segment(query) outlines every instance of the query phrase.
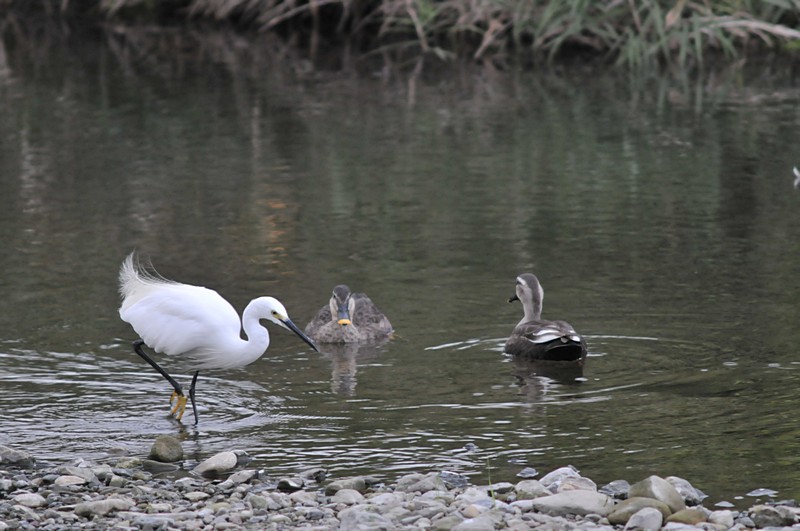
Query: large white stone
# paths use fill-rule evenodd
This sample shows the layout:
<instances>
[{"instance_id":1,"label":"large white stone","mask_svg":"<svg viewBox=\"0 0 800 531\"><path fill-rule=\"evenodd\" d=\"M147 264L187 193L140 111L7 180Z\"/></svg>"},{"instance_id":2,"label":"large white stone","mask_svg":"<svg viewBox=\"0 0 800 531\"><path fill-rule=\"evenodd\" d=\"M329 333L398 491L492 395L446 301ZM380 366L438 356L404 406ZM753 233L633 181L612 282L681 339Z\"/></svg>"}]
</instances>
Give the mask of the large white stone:
<instances>
[{"instance_id":1,"label":"large white stone","mask_svg":"<svg viewBox=\"0 0 800 531\"><path fill-rule=\"evenodd\" d=\"M683 498L672 484L656 475L653 475L631 486L629 493L629 498L638 497L653 498L666 504L670 509L672 513L685 509L686 505Z\"/></svg>"},{"instance_id":2,"label":"large white stone","mask_svg":"<svg viewBox=\"0 0 800 531\"><path fill-rule=\"evenodd\" d=\"M535 510L549 515L560 516L571 514L578 515L595 514L606 515L614 508L614 501L606 495L591 491L583 490L574 490L558 493L550 496L540 497L533 500L532 505Z\"/></svg>"},{"instance_id":3,"label":"large white stone","mask_svg":"<svg viewBox=\"0 0 800 531\"><path fill-rule=\"evenodd\" d=\"M11 499L16 503L28 507L33 508L42 507L47 503L44 497L38 494L34 493L25 493L16 495Z\"/></svg>"},{"instance_id":4,"label":"large white stone","mask_svg":"<svg viewBox=\"0 0 800 531\"><path fill-rule=\"evenodd\" d=\"M236 468L239 461L237 454L232 451L224 451L215 455L198 464L192 471L196 473L205 476L211 476L223 474L231 471Z\"/></svg>"},{"instance_id":5,"label":"large white stone","mask_svg":"<svg viewBox=\"0 0 800 531\"><path fill-rule=\"evenodd\" d=\"M632 515L625 526L625 531L657 531L661 528L663 521L663 515L658 509L650 507L646 507Z\"/></svg>"}]
</instances>

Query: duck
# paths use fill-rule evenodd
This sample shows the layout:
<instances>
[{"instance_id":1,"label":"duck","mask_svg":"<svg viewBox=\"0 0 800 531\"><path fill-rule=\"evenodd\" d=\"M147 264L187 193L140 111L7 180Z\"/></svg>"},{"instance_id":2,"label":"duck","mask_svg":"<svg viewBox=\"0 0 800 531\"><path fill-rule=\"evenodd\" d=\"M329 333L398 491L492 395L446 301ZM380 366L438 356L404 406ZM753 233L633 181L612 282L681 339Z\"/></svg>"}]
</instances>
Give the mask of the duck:
<instances>
[{"instance_id":1,"label":"duck","mask_svg":"<svg viewBox=\"0 0 800 531\"><path fill-rule=\"evenodd\" d=\"M322 307L311 321L305 326L305 334L319 343L335 344L377 342L391 337L394 330L389 320L365 293L353 293L347 285L341 284L334 287L328 304Z\"/></svg>"},{"instance_id":2,"label":"duck","mask_svg":"<svg viewBox=\"0 0 800 531\"><path fill-rule=\"evenodd\" d=\"M516 277L515 293L507 302L521 301L525 315L513 330L504 347L506 353L537 361L557 362L576 365L582 367L587 357L587 346L581 335L576 332L572 325L563 320L549 321L541 318L544 293L541 284L536 276L530 273L523 273Z\"/></svg>"}]
</instances>

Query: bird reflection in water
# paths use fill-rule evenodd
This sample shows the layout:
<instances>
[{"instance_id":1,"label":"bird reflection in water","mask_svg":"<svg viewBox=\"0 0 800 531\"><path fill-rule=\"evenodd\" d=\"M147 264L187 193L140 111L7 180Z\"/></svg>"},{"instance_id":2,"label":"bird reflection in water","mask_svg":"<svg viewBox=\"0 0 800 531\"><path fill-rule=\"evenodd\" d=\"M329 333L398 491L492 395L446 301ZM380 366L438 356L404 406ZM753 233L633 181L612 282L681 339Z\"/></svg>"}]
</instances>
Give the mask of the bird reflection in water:
<instances>
[{"instance_id":1,"label":"bird reflection in water","mask_svg":"<svg viewBox=\"0 0 800 531\"><path fill-rule=\"evenodd\" d=\"M362 364L377 357L381 346L390 341L386 339L382 341L365 344L353 343L339 344L325 344L320 346L320 353L331 361L331 390L338 395L350 397L356 394L358 362Z\"/></svg>"}]
</instances>

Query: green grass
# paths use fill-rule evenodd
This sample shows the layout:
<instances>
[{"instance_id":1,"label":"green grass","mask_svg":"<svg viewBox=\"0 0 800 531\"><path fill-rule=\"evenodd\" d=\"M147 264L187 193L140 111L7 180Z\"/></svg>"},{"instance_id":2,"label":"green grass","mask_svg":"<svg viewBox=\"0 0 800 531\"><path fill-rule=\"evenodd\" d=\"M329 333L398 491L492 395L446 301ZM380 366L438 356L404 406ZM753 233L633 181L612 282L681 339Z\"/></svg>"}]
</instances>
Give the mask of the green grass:
<instances>
[{"instance_id":1,"label":"green grass","mask_svg":"<svg viewBox=\"0 0 800 531\"><path fill-rule=\"evenodd\" d=\"M154 0L94 0L96 10L85 8L93 2L80 2L81 10L118 22L165 19L187 23L204 19L231 22L240 27L278 32L299 42L323 42L335 45L347 42L358 42L359 51L387 53L408 56L432 54L442 59L461 57L481 58L518 55L550 61L575 55L597 57L632 68L673 65L683 68L701 68L713 58L734 62L752 51L785 50L794 54L800 47L800 0L392 0L175 0L158 2ZM77 9L78 0L0 0L0 5L46 4L49 11Z\"/></svg>"}]
</instances>

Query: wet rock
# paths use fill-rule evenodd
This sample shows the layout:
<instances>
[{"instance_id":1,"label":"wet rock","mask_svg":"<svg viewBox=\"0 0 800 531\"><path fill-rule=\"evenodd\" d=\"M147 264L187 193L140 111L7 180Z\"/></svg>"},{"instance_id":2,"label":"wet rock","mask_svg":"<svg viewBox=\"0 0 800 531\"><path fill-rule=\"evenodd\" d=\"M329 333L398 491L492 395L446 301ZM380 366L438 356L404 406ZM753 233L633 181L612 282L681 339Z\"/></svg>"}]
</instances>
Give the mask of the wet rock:
<instances>
[{"instance_id":1,"label":"wet rock","mask_svg":"<svg viewBox=\"0 0 800 531\"><path fill-rule=\"evenodd\" d=\"M194 473L207 477L215 477L233 471L236 467L249 462L250 458L245 452L237 451L227 451L216 454L197 465L193 470Z\"/></svg>"},{"instance_id":2,"label":"wet rock","mask_svg":"<svg viewBox=\"0 0 800 531\"><path fill-rule=\"evenodd\" d=\"M35 493L24 493L22 494L15 495L12 499L13 502L30 508L35 508L45 506L47 503L46 499L39 494Z\"/></svg>"},{"instance_id":3,"label":"wet rock","mask_svg":"<svg viewBox=\"0 0 800 531\"><path fill-rule=\"evenodd\" d=\"M10 446L0 445L0 465L4 465L27 468L34 466L35 460L33 456L27 452L9 447Z\"/></svg>"},{"instance_id":4,"label":"wet rock","mask_svg":"<svg viewBox=\"0 0 800 531\"><path fill-rule=\"evenodd\" d=\"M160 435L154 442L150 450L149 457L151 460L168 463L174 463L183 459L184 452L180 441L175 437L168 435Z\"/></svg>"},{"instance_id":5,"label":"wet rock","mask_svg":"<svg viewBox=\"0 0 800 531\"><path fill-rule=\"evenodd\" d=\"M546 514L555 516L595 514L606 515L610 513L613 507L614 503L612 499L606 495L590 491L582 490L576 490L572 491L567 491L548 496L536 498L532 501L532 505L535 510Z\"/></svg>"},{"instance_id":6,"label":"wet rock","mask_svg":"<svg viewBox=\"0 0 800 531\"><path fill-rule=\"evenodd\" d=\"M109 498L102 500L83 502L76 505L74 510L75 514L83 516L103 516L115 511L125 511L133 507L134 503L130 498Z\"/></svg>"},{"instance_id":7,"label":"wet rock","mask_svg":"<svg viewBox=\"0 0 800 531\"><path fill-rule=\"evenodd\" d=\"M697 508L688 508L675 512L666 519L667 522L674 522L690 525L694 525L707 521L707 515L704 510Z\"/></svg>"},{"instance_id":8,"label":"wet rock","mask_svg":"<svg viewBox=\"0 0 800 531\"><path fill-rule=\"evenodd\" d=\"M674 476L668 476L665 480L674 486L678 493L683 497L686 504L692 506L700 505L704 499L708 497L707 495L698 489L691 485L691 483L682 478Z\"/></svg>"},{"instance_id":9,"label":"wet rock","mask_svg":"<svg viewBox=\"0 0 800 531\"><path fill-rule=\"evenodd\" d=\"M539 497L546 496L552 494L539 481L530 479L532 480L524 480L517 483L515 487L517 500L533 499Z\"/></svg>"},{"instance_id":10,"label":"wet rock","mask_svg":"<svg viewBox=\"0 0 800 531\"><path fill-rule=\"evenodd\" d=\"M628 519L624 529L627 531L657 531L661 528L663 521L663 516L660 510L650 507L645 507L636 512Z\"/></svg>"},{"instance_id":11,"label":"wet rock","mask_svg":"<svg viewBox=\"0 0 800 531\"><path fill-rule=\"evenodd\" d=\"M469 483L468 477L462 474L457 473L449 471L443 471L439 472L439 476L445 484L447 488L452 489L458 488L462 488L466 487Z\"/></svg>"},{"instance_id":12,"label":"wet rock","mask_svg":"<svg viewBox=\"0 0 800 531\"><path fill-rule=\"evenodd\" d=\"M775 496L779 492L772 489L764 488L759 488L751 491L746 494L747 496L754 497L771 497Z\"/></svg>"},{"instance_id":13,"label":"wet rock","mask_svg":"<svg viewBox=\"0 0 800 531\"><path fill-rule=\"evenodd\" d=\"M299 478L282 478L278 481L277 485L277 489L283 492L294 492L303 489L304 485L303 479Z\"/></svg>"},{"instance_id":14,"label":"wet rock","mask_svg":"<svg viewBox=\"0 0 800 531\"><path fill-rule=\"evenodd\" d=\"M531 467L525 467L516 474L518 478L519 477L525 479L532 479L538 475L538 471Z\"/></svg>"},{"instance_id":15,"label":"wet rock","mask_svg":"<svg viewBox=\"0 0 800 531\"><path fill-rule=\"evenodd\" d=\"M788 507L782 506L757 505L751 508L749 512L749 516L758 528L771 527L784 527L794 525L797 521L797 517L793 511Z\"/></svg>"},{"instance_id":16,"label":"wet rock","mask_svg":"<svg viewBox=\"0 0 800 531\"><path fill-rule=\"evenodd\" d=\"M333 481L325 487L325 494L329 496L333 495L341 489L352 489L361 492L366 492L367 486L365 479L362 477L356 477L352 478L346 478Z\"/></svg>"},{"instance_id":17,"label":"wet rock","mask_svg":"<svg viewBox=\"0 0 800 531\"><path fill-rule=\"evenodd\" d=\"M129 469L136 468L141 466L141 459L134 457L123 456L116 460L115 464L113 466L114 468L123 469Z\"/></svg>"},{"instance_id":18,"label":"wet rock","mask_svg":"<svg viewBox=\"0 0 800 531\"><path fill-rule=\"evenodd\" d=\"M342 503L348 505L353 505L364 502L364 497L359 491L352 489L341 489L331 498L331 502L336 503Z\"/></svg>"},{"instance_id":19,"label":"wet rock","mask_svg":"<svg viewBox=\"0 0 800 531\"><path fill-rule=\"evenodd\" d=\"M327 470L323 468L314 468L303 471L298 475L302 480L313 481L319 483L323 482L327 476Z\"/></svg>"},{"instance_id":20,"label":"wet rock","mask_svg":"<svg viewBox=\"0 0 800 531\"><path fill-rule=\"evenodd\" d=\"M177 464L171 463L148 459L144 459L146 460L142 460L142 465L145 470L152 473L156 474L168 472L173 472L179 470L180 468Z\"/></svg>"},{"instance_id":21,"label":"wet rock","mask_svg":"<svg viewBox=\"0 0 800 531\"><path fill-rule=\"evenodd\" d=\"M251 480L257 475L257 471L249 469L247 470L243 470L236 472L230 476L227 480L236 485L249 482Z\"/></svg>"},{"instance_id":22,"label":"wet rock","mask_svg":"<svg viewBox=\"0 0 800 531\"><path fill-rule=\"evenodd\" d=\"M633 515L642 509L647 508L655 508L660 512L665 520L672 512L668 506L664 503L652 498L636 497L632 497L617 504L611 512L607 516L610 523L614 525L625 525Z\"/></svg>"},{"instance_id":23,"label":"wet rock","mask_svg":"<svg viewBox=\"0 0 800 531\"><path fill-rule=\"evenodd\" d=\"M426 474L410 474L402 477L397 481L396 490L404 492L418 492L422 493L434 490L443 490L447 488L444 481L438 473L434 472Z\"/></svg>"},{"instance_id":24,"label":"wet rock","mask_svg":"<svg viewBox=\"0 0 800 531\"><path fill-rule=\"evenodd\" d=\"M666 504L672 513L685 509L686 505L682 497L678 492L673 485L658 476L653 475L631 486L629 493L629 497L643 497L656 499Z\"/></svg>"},{"instance_id":25,"label":"wet rock","mask_svg":"<svg viewBox=\"0 0 800 531\"><path fill-rule=\"evenodd\" d=\"M615 480L601 487L598 491L611 497L617 499L626 499L628 496L630 488L629 482L625 480Z\"/></svg>"}]
</instances>

